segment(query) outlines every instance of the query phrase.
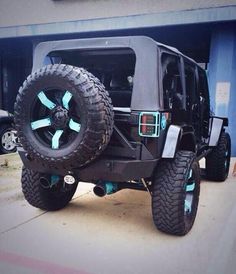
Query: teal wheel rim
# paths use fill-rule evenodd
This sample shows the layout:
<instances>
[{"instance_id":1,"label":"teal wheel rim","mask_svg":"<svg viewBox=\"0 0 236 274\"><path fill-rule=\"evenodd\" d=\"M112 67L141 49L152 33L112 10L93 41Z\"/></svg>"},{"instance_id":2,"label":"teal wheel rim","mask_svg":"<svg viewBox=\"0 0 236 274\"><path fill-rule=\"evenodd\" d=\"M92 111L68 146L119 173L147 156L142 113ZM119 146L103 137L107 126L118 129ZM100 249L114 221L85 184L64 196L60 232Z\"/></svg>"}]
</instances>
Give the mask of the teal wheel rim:
<instances>
[{"instance_id":1,"label":"teal wheel rim","mask_svg":"<svg viewBox=\"0 0 236 274\"><path fill-rule=\"evenodd\" d=\"M57 150L65 147L71 144L81 131L81 117L80 108L78 105L71 92L67 90L50 89L48 90L42 90L38 92L37 96L33 105L31 109L30 126L33 133L36 137L39 142L44 144L47 147L53 150Z\"/></svg>"},{"instance_id":2,"label":"teal wheel rim","mask_svg":"<svg viewBox=\"0 0 236 274\"><path fill-rule=\"evenodd\" d=\"M225 154L225 161L224 166L225 164L225 169L229 168L228 167L228 151L226 151Z\"/></svg>"},{"instance_id":3,"label":"teal wheel rim","mask_svg":"<svg viewBox=\"0 0 236 274\"><path fill-rule=\"evenodd\" d=\"M185 192L186 192L184 204L184 211L185 215L191 214L192 212L193 203L194 197L194 191L196 186L196 182L194 177L194 173L192 169L190 169L190 170L187 177L187 182L185 186Z\"/></svg>"}]
</instances>

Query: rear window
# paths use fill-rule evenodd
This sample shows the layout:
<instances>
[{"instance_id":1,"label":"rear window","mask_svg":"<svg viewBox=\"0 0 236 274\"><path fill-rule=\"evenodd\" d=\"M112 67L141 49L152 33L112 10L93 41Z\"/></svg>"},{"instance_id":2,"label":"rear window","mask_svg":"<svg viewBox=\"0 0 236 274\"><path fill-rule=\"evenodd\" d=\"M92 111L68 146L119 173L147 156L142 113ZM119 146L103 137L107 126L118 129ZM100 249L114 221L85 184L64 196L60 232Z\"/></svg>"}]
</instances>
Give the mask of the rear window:
<instances>
[{"instance_id":1,"label":"rear window","mask_svg":"<svg viewBox=\"0 0 236 274\"><path fill-rule=\"evenodd\" d=\"M102 82L109 94L112 100L113 106L118 107L130 107L133 85L133 80L134 76L136 59L135 54L133 50L129 48L124 48L120 49L114 49L86 50L77 50L59 51L50 53L46 58L44 64L53 64L62 63L84 68L90 72L95 76Z\"/></svg>"}]
</instances>

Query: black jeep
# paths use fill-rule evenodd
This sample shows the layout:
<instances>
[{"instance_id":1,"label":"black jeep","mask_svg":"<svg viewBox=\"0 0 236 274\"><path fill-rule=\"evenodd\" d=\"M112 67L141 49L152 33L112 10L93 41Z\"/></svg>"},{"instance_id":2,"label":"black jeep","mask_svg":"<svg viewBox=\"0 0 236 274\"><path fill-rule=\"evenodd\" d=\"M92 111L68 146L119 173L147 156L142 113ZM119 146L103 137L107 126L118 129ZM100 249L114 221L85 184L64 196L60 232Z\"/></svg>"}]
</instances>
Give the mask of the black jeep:
<instances>
[{"instance_id":1,"label":"black jeep","mask_svg":"<svg viewBox=\"0 0 236 274\"><path fill-rule=\"evenodd\" d=\"M15 105L15 122L22 147L18 150L24 165L22 173L22 186L25 197L30 204L44 210L55 210L65 207L72 198L79 181L95 183L94 193L100 196L113 193L125 188L149 191L152 199L152 209L154 222L157 228L169 234L184 235L190 230L196 217L200 188L200 175L199 160L205 157L206 161L205 175L209 180L224 181L228 176L230 161L230 136L225 130L229 119L212 116L210 111L208 85L205 72L198 64L175 49L156 42L148 37L116 37L112 38L101 38L43 42L35 48L32 73L23 84L19 91Z\"/></svg>"}]
</instances>

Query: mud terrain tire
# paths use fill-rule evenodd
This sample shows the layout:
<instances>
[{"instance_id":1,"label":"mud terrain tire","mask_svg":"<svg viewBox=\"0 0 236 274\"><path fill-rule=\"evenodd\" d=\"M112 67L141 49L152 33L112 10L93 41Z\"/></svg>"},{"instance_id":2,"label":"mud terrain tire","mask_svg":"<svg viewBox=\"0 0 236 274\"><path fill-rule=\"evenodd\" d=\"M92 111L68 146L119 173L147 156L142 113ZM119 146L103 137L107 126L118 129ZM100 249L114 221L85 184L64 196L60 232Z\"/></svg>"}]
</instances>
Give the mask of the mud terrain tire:
<instances>
[{"instance_id":1,"label":"mud terrain tire","mask_svg":"<svg viewBox=\"0 0 236 274\"><path fill-rule=\"evenodd\" d=\"M76 190L78 183L74 183L73 185L63 185L63 179L64 178L60 177L59 182L51 187L42 184L40 180L41 177L47 178L50 182L50 175L45 175L41 173L23 167L21 180L22 186L22 190L26 200L33 206L39 208L43 210L52 211L58 210L64 208L71 200Z\"/></svg>"},{"instance_id":2,"label":"mud terrain tire","mask_svg":"<svg viewBox=\"0 0 236 274\"><path fill-rule=\"evenodd\" d=\"M182 236L188 233L191 229L195 220L198 206L200 187L200 176L199 165L195 158L195 153L188 151L178 151L174 159L168 159L162 160L154 175L152 195L152 210L154 223L159 230L169 234Z\"/></svg>"},{"instance_id":3,"label":"mud terrain tire","mask_svg":"<svg viewBox=\"0 0 236 274\"><path fill-rule=\"evenodd\" d=\"M89 163L99 155L106 147L110 139L113 129L113 108L108 93L98 79L90 73L84 69L62 64L48 65L32 73L23 84L19 91L15 105L15 123L19 138L24 148L30 157L50 166L79 167Z\"/></svg>"},{"instance_id":4,"label":"mud terrain tire","mask_svg":"<svg viewBox=\"0 0 236 274\"><path fill-rule=\"evenodd\" d=\"M230 136L228 133L222 132L217 146L207 155L206 160L206 176L208 180L216 181L220 182L225 181L225 180L228 176L230 164L231 150L231 141Z\"/></svg>"}]
</instances>

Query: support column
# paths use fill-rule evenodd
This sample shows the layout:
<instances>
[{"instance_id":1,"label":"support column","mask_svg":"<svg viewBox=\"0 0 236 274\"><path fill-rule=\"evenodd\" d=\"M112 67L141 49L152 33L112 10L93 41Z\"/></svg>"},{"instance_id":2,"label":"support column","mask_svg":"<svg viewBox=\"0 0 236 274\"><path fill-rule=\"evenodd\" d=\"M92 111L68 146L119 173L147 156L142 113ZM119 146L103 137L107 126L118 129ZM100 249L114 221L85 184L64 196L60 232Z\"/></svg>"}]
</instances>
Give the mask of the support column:
<instances>
[{"instance_id":1,"label":"support column","mask_svg":"<svg viewBox=\"0 0 236 274\"><path fill-rule=\"evenodd\" d=\"M217 116L228 117L229 119L229 125L228 132L230 133L232 142L232 156L236 156L236 24L227 25L221 24L213 31L212 35L210 53L209 68L208 72L211 103L213 110Z\"/></svg>"}]
</instances>

